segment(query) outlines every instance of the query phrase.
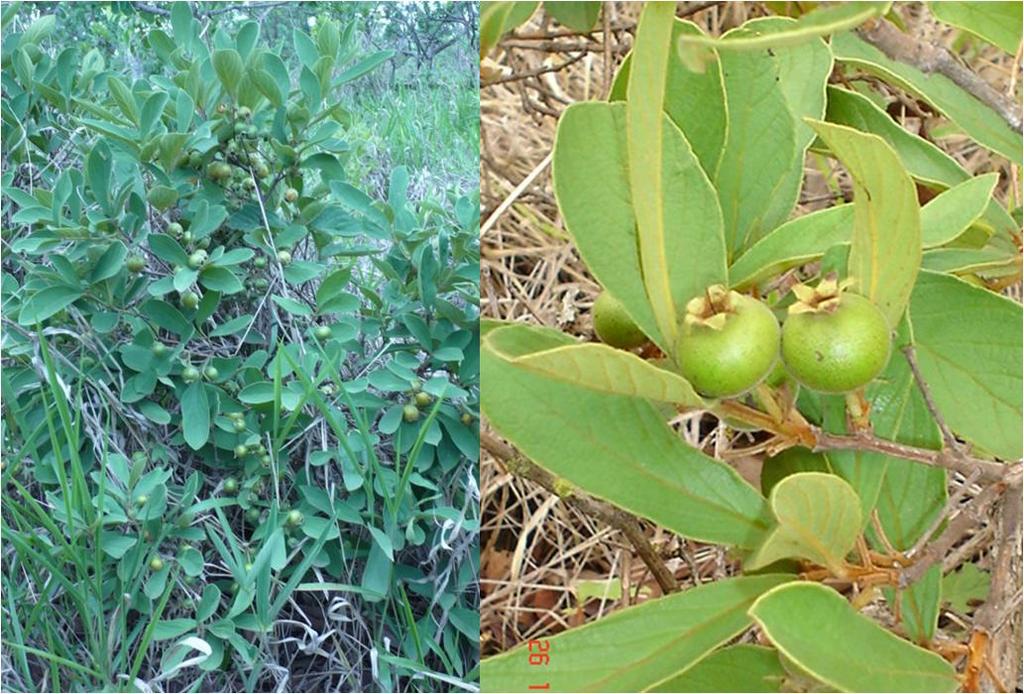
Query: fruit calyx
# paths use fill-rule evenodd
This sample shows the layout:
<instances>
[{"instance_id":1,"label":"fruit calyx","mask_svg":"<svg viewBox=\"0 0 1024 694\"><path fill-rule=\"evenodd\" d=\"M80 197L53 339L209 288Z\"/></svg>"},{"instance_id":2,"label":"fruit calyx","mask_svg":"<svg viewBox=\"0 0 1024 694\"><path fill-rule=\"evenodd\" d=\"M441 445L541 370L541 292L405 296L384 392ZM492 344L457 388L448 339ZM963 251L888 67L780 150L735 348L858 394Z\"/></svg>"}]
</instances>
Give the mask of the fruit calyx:
<instances>
[{"instance_id":1,"label":"fruit calyx","mask_svg":"<svg viewBox=\"0 0 1024 694\"><path fill-rule=\"evenodd\" d=\"M793 315L803 313L834 313L840 305L842 293L853 284L853 280L849 278L839 281L833 272L821 280L817 286L813 288L803 284L796 284L791 288L797 300L788 308L788 314Z\"/></svg>"},{"instance_id":2,"label":"fruit calyx","mask_svg":"<svg viewBox=\"0 0 1024 694\"><path fill-rule=\"evenodd\" d=\"M742 300L742 295L723 286L717 284L706 287L704 296L696 297L687 303L684 321L686 325L699 325L718 330L724 329L727 318L727 314L736 313L737 304Z\"/></svg>"}]
</instances>

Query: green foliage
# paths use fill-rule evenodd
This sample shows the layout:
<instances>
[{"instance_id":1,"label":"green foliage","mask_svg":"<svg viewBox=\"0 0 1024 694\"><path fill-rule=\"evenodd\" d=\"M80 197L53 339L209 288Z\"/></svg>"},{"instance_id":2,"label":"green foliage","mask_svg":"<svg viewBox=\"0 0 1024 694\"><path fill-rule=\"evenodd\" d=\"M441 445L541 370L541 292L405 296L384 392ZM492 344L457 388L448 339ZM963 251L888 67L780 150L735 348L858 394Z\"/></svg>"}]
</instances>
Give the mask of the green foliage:
<instances>
[{"instance_id":1,"label":"green foliage","mask_svg":"<svg viewBox=\"0 0 1024 694\"><path fill-rule=\"evenodd\" d=\"M274 21L256 22L241 8L222 18L214 7L179 2L155 14L122 6L5 6L3 70L3 338L4 548L4 641L12 657L5 688L134 692L140 686L220 691L277 688L288 674L294 691L321 688L328 679L347 690L434 690L438 681L473 683L478 655L477 595L478 203L465 181L476 179L476 164L460 153L449 167L461 173L418 186L411 168L430 165L427 152L405 161L401 150L371 159L358 146L360 129L377 128L388 85L377 84L378 106L363 113L345 94L397 58L394 50L365 51L357 14L342 23L323 13L304 32L305 16L284 12L287 38ZM475 120L462 117L425 145L433 158L476 138ZM100 46L80 57L71 19L102 26ZM432 398L416 422L402 422L401 410L420 388ZM407 112L401 121L426 129Z\"/></svg>"},{"instance_id":2,"label":"green foliage","mask_svg":"<svg viewBox=\"0 0 1024 694\"><path fill-rule=\"evenodd\" d=\"M553 152L553 185L564 222L589 271L654 345L616 350L607 344L581 343L553 329L493 323L483 332L484 410L490 424L529 458L580 490L685 537L726 546L743 574L650 600L546 641L551 666L540 675L528 646L484 660L484 686L513 692L550 680L553 691L954 691L960 684L954 667L931 651L943 602L984 597L984 583L970 569L943 579L940 564L926 566L909 586L903 581L947 513L947 469L922 463L944 445L935 412L981 459L1011 463L1021 457L1021 305L992 290L1020 279L1019 226L998 197L1005 188L992 173L973 177L924 135L912 134L891 118L879 79L924 101L982 146L1008 158L992 160L998 170L1020 159L1020 140L996 112L946 79L888 59L850 30L887 12L888 3L827 6L795 19L763 16L712 39L695 24L674 19L672 3L649 3L639 18L633 52L623 62L607 103L572 104L561 116ZM688 306L713 305L717 282L765 302L781 322L817 311L836 316L840 286L871 310L878 326L870 373L834 394L813 393L784 371L734 398L697 398L674 344ZM714 591L746 586L743 604L731 602L735 630L750 622L764 647L728 645L725 633L709 638L724 606ZM809 168L822 173L838 205L793 216ZM738 459L768 451L757 491L726 462L704 454L731 444ZM859 613L870 595L885 601L896 625ZM741 341L725 340L701 362L726 363ZM718 425L716 436L679 424L681 414L689 423ZM852 600L831 585L857 583ZM696 318L709 323L720 316L699 309ZM689 622L691 611L704 619L702 630ZM825 350L810 346L809 357L821 361ZM825 332L827 346L836 347L839 335ZM814 296L807 283L830 290Z\"/></svg>"}]
</instances>

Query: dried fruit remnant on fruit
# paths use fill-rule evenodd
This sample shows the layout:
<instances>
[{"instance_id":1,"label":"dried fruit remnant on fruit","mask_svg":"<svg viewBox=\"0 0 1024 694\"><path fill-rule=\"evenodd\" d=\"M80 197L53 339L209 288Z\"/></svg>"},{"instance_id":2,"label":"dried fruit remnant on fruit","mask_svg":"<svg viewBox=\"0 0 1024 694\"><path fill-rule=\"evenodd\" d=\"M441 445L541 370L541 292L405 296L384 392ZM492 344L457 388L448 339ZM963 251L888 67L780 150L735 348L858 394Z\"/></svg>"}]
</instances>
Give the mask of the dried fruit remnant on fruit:
<instances>
[{"instance_id":1,"label":"dried fruit remnant on fruit","mask_svg":"<svg viewBox=\"0 0 1024 694\"><path fill-rule=\"evenodd\" d=\"M677 358L681 374L705 397L735 397L753 388L770 373L778 358L780 329L772 310L759 300L731 291L720 285L713 285L706 290L705 295L689 301L677 344Z\"/></svg>"},{"instance_id":2,"label":"dried fruit remnant on fruit","mask_svg":"<svg viewBox=\"0 0 1024 694\"><path fill-rule=\"evenodd\" d=\"M790 306L789 313L782 330L782 354L787 370L801 383L812 390L828 393L846 393L866 385L883 370L888 361L891 349L891 330L882 312L867 298L846 290L847 283L837 283L834 278L826 278L815 289L799 284L792 289L798 300Z\"/></svg>"}]
</instances>

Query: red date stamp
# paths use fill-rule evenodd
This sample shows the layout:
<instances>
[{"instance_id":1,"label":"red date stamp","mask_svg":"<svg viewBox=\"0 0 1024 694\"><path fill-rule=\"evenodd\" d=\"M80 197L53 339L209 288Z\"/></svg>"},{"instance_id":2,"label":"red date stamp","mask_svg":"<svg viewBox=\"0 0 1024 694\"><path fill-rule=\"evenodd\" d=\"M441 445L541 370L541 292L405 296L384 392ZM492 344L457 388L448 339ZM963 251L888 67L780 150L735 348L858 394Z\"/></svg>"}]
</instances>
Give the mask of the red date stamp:
<instances>
[{"instance_id":1,"label":"red date stamp","mask_svg":"<svg viewBox=\"0 0 1024 694\"><path fill-rule=\"evenodd\" d=\"M547 640L530 640L528 643L528 661L530 666L539 667L545 667L549 665L551 661L550 650L550 642ZM532 684L528 686L528 690L550 690L550 682L546 682L542 684Z\"/></svg>"}]
</instances>

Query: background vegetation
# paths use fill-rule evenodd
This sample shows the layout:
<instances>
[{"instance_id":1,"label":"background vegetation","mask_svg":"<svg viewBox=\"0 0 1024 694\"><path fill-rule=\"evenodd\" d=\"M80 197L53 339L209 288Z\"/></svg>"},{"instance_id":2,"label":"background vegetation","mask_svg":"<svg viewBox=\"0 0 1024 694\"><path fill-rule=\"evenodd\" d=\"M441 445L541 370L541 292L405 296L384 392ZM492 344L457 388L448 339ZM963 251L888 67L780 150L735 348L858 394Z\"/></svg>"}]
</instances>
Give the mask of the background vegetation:
<instances>
[{"instance_id":1,"label":"background vegetation","mask_svg":"<svg viewBox=\"0 0 1024 694\"><path fill-rule=\"evenodd\" d=\"M139 3L10 3L3 6L2 103L3 688L12 691L431 691L476 688L478 656L478 331L476 7L467 3Z\"/></svg>"}]
</instances>

